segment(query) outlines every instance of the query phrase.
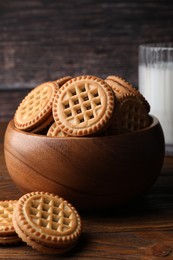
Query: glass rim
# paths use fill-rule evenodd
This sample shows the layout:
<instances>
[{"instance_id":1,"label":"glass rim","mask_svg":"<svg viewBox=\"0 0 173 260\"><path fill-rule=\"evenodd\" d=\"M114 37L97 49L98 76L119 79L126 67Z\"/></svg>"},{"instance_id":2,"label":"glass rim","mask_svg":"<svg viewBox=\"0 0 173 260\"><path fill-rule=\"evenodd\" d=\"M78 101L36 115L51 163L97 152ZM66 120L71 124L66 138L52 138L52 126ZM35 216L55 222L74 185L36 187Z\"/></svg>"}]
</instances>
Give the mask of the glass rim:
<instances>
[{"instance_id":1,"label":"glass rim","mask_svg":"<svg viewBox=\"0 0 173 260\"><path fill-rule=\"evenodd\" d=\"M139 48L150 48L158 50L158 49L163 50L173 50L173 42L154 42L156 43L152 42L154 43L143 43L139 45Z\"/></svg>"}]
</instances>

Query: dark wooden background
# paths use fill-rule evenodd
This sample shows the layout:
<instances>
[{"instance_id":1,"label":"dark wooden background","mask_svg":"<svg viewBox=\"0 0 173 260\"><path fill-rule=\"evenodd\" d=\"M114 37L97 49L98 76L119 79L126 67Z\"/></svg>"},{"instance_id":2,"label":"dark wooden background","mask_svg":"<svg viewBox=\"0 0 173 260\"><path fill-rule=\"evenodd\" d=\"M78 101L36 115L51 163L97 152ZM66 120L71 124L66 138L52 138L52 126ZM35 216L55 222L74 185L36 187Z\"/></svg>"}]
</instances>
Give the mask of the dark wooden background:
<instances>
[{"instance_id":1,"label":"dark wooden background","mask_svg":"<svg viewBox=\"0 0 173 260\"><path fill-rule=\"evenodd\" d=\"M12 117L17 105L29 89L45 81L52 80L62 76L69 75L73 76L87 74L91 74L103 77L112 74L116 74L123 77L137 87L138 83L138 48L139 44L149 42L164 42L173 41L173 0L153 0L149 1L143 0L135 0L131 1L127 0L63 0L59 1L55 0L5 0L7 1L0 0L0 121L6 119L8 120Z\"/></svg>"}]
</instances>

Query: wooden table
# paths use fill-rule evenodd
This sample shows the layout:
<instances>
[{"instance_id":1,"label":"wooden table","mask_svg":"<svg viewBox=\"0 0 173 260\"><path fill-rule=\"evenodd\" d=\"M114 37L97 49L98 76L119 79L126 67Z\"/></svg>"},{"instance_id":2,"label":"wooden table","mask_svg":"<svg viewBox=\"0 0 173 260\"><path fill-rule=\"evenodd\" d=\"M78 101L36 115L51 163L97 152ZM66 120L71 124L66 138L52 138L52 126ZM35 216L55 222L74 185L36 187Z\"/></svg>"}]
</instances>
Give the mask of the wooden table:
<instances>
[{"instance_id":1,"label":"wooden table","mask_svg":"<svg viewBox=\"0 0 173 260\"><path fill-rule=\"evenodd\" d=\"M94 259L135 260L140 260L173 259L173 157L166 157L164 163L163 168L160 176L154 186L143 196L128 204L120 207L116 207L106 212L81 212L83 224L83 232L78 244L71 252L64 256L61 256L60 259ZM0 123L0 200L11 199L16 199L22 195L15 186L9 176L6 167L3 152L3 147L4 133L8 123ZM23 243L13 246L0 246L0 259L55 259L59 258L58 256L52 257L41 254Z\"/></svg>"}]
</instances>

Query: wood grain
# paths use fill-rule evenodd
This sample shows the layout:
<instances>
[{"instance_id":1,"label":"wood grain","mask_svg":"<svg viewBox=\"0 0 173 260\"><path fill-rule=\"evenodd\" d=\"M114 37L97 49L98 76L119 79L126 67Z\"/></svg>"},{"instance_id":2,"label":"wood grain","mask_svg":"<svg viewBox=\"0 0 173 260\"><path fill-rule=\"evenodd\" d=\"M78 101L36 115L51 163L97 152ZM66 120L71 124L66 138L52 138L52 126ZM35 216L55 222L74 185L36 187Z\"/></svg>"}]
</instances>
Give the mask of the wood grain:
<instances>
[{"instance_id":1,"label":"wood grain","mask_svg":"<svg viewBox=\"0 0 173 260\"><path fill-rule=\"evenodd\" d=\"M69 137L60 139L39 135L35 135L30 132L20 131L15 128L13 120L8 125L4 141L4 151L7 168L11 177L17 186L24 192L30 192L40 190L58 194L68 200L79 209L96 210L114 206L126 202L147 190L156 180L160 172L163 163L164 155L164 139L162 130L157 119L153 117L153 122L151 126L137 132L126 135L117 135L98 137Z\"/></svg>"},{"instance_id":2,"label":"wood grain","mask_svg":"<svg viewBox=\"0 0 173 260\"><path fill-rule=\"evenodd\" d=\"M172 27L173 23L173 2L163 0L139 1L115 0L99 1L89 0L59 1L53 0L47 1L41 0L29 1L15 0L0 1L0 89L9 89L9 91L0 91L0 199L20 198L21 194L9 177L5 164L3 148L4 131L7 125L1 124L3 120L8 121L12 118L15 110L21 100L31 87L41 83L64 75L93 74L104 77L110 74L118 74L137 86L138 45L145 42L164 41L173 41ZM62 259L119 260L154 260L173 259L173 159L169 156L165 161L161 176L152 188L143 197L120 208L116 207L109 212L94 212L89 214L81 212L84 227L83 234L75 249ZM48 255L41 255L24 244L16 246L0 246L0 259L44 259L50 259ZM57 259L57 256L51 258Z\"/></svg>"},{"instance_id":3,"label":"wood grain","mask_svg":"<svg viewBox=\"0 0 173 260\"><path fill-rule=\"evenodd\" d=\"M104 0L98 1L90 0L58 1L54 0L46 1L41 0L29 1L16 0L0 1L0 88L29 88L48 80L53 80L60 76L69 75L73 76L78 75L89 74L104 77L111 74L117 74L125 78L136 86L138 85L137 79L138 73L137 69L138 61L138 47L140 43L162 41L173 41L172 27L173 25L173 2L168 0L165 4L165 0L137 1Z\"/></svg>"},{"instance_id":4,"label":"wood grain","mask_svg":"<svg viewBox=\"0 0 173 260\"><path fill-rule=\"evenodd\" d=\"M93 259L106 260L104 259L125 260L153 260L172 259L173 255L173 180L173 157L166 157L164 161L162 172L158 180L155 184L145 195L130 203L122 206L113 208L109 212L95 211L89 213L80 211L83 223L83 233L76 247L68 254L61 258L64 259ZM3 152L3 141L4 131L1 130L6 128L6 124L0 123L0 198L1 200L15 198L19 198L21 194L9 177L5 164ZM0 255L0 259L38 259L50 259L49 256L39 254L34 250L24 244L20 244L15 246L1 246ZM51 259L57 259L57 255L56 257L51 257Z\"/></svg>"}]
</instances>

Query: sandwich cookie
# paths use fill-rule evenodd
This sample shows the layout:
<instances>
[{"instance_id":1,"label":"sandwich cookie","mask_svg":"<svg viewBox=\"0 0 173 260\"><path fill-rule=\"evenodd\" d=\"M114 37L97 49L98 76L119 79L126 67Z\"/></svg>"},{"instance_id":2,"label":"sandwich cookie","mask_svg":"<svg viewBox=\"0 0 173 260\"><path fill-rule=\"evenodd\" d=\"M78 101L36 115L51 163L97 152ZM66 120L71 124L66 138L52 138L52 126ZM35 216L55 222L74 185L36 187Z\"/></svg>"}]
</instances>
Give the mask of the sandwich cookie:
<instances>
[{"instance_id":1,"label":"sandwich cookie","mask_svg":"<svg viewBox=\"0 0 173 260\"><path fill-rule=\"evenodd\" d=\"M72 79L66 82L59 90L54 100L53 107L53 116L55 121L62 131L71 136L88 136L103 131L109 124L114 111L115 103L115 97L113 92L110 86L103 80L94 76L90 76L80 76Z\"/></svg>"},{"instance_id":2,"label":"sandwich cookie","mask_svg":"<svg viewBox=\"0 0 173 260\"><path fill-rule=\"evenodd\" d=\"M51 117L52 110L52 106L55 96L57 92L58 88L55 83L50 82L46 82L36 87L28 93L28 94L22 101L17 109L15 114L14 117L14 123L17 128L28 131L36 128L42 124L49 118Z\"/></svg>"},{"instance_id":3,"label":"sandwich cookie","mask_svg":"<svg viewBox=\"0 0 173 260\"><path fill-rule=\"evenodd\" d=\"M17 202L17 200L6 200L4 201L0 201L0 244L4 244L3 245L7 244L11 244L19 242L21 240L16 233L12 222L12 219L14 208Z\"/></svg>"},{"instance_id":4,"label":"sandwich cookie","mask_svg":"<svg viewBox=\"0 0 173 260\"><path fill-rule=\"evenodd\" d=\"M50 127L48 130L47 135L47 136L52 137L68 137L68 135L64 132L60 129L62 128L58 128L60 127L54 122Z\"/></svg>"},{"instance_id":5,"label":"sandwich cookie","mask_svg":"<svg viewBox=\"0 0 173 260\"><path fill-rule=\"evenodd\" d=\"M114 75L111 75L109 76L105 79L109 79L112 80L121 86L122 86L128 90L130 92L137 96L142 102L145 106L147 114L148 113L150 112L150 106L148 102L141 93L128 82L122 78L118 76Z\"/></svg>"},{"instance_id":6,"label":"sandwich cookie","mask_svg":"<svg viewBox=\"0 0 173 260\"><path fill-rule=\"evenodd\" d=\"M62 198L53 194L45 192L34 192L23 195L18 201L15 208L13 215L13 224L17 233L22 240L35 249L43 253L50 254L60 254L65 252L71 249L76 243L81 233L81 220L79 215L76 210L72 205Z\"/></svg>"},{"instance_id":7,"label":"sandwich cookie","mask_svg":"<svg viewBox=\"0 0 173 260\"><path fill-rule=\"evenodd\" d=\"M112 134L116 134L130 132L136 131L143 128L147 127L150 123L150 118L147 113L145 105L142 101L136 94L124 87L122 85L111 79L106 79L105 81L111 86L118 100L116 112L114 119L109 129L110 133Z\"/></svg>"}]
</instances>

